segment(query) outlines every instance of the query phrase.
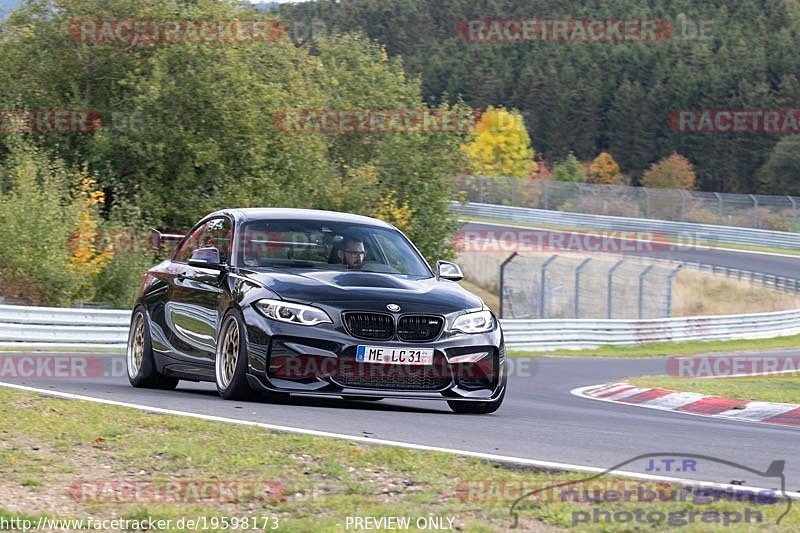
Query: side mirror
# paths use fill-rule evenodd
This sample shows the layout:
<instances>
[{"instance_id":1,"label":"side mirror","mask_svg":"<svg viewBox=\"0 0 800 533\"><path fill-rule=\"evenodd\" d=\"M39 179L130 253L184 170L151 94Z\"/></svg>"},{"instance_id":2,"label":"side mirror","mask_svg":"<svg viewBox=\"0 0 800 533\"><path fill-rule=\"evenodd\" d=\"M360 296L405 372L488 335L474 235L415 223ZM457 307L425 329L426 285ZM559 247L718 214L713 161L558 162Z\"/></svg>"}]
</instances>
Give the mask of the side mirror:
<instances>
[{"instance_id":1,"label":"side mirror","mask_svg":"<svg viewBox=\"0 0 800 533\"><path fill-rule=\"evenodd\" d=\"M155 229L151 229L151 247L155 252L159 252L163 251L164 244L168 242L173 244L173 246L184 237L183 235L162 233Z\"/></svg>"},{"instance_id":2,"label":"side mirror","mask_svg":"<svg viewBox=\"0 0 800 533\"><path fill-rule=\"evenodd\" d=\"M221 270L222 268L219 251L216 247L207 247L205 248L200 248L193 251L188 261L189 266L212 269Z\"/></svg>"},{"instance_id":3,"label":"side mirror","mask_svg":"<svg viewBox=\"0 0 800 533\"><path fill-rule=\"evenodd\" d=\"M446 261L437 261L436 265L437 269L437 279L444 279L454 281L459 281L463 279L463 272L457 264Z\"/></svg>"}]
</instances>

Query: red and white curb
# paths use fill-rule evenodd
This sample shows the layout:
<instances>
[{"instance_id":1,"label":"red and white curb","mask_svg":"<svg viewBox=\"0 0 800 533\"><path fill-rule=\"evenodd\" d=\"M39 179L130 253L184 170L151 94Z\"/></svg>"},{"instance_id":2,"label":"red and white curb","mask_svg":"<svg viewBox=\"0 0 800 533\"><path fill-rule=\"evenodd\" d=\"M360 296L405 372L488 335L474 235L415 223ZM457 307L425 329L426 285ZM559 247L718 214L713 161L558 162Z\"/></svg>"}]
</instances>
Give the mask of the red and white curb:
<instances>
[{"instance_id":1,"label":"red and white curb","mask_svg":"<svg viewBox=\"0 0 800 533\"><path fill-rule=\"evenodd\" d=\"M764 402L734 399L687 392L681 392L663 389L639 388L624 382L619 382L578 388L570 392L576 396L603 401L670 411L694 415L784 426L800 427L800 405L794 404Z\"/></svg>"}]
</instances>

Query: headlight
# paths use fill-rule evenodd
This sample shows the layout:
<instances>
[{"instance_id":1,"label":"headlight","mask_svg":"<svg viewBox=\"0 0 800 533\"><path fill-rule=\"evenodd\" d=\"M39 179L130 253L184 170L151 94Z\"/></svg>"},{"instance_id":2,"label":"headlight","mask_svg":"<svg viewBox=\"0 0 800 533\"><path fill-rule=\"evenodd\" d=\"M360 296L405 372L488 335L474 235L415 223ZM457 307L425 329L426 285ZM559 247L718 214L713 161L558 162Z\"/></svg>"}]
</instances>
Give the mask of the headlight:
<instances>
[{"instance_id":1,"label":"headlight","mask_svg":"<svg viewBox=\"0 0 800 533\"><path fill-rule=\"evenodd\" d=\"M302 325L312 326L322 323L332 323L332 321L325 311L318 308L301 304L275 300L264 299L256 302L256 307L269 318L280 321Z\"/></svg>"},{"instance_id":2,"label":"headlight","mask_svg":"<svg viewBox=\"0 0 800 533\"><path fill-rule=\"evenodd\" d=\"M468 313L457 318L454 322L451 331L461 332L470 334L487 332L492 330L495 326L493 317L490 311L484 309L483 311Z\"/></svg>"}]
</instances>

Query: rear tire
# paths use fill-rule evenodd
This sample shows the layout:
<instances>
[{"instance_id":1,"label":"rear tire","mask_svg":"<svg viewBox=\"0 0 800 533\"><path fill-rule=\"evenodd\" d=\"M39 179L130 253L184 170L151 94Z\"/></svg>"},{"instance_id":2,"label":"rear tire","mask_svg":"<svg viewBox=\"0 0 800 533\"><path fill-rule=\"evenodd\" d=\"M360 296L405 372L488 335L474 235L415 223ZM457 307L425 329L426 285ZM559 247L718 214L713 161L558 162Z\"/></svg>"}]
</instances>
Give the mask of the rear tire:
<instances>
[{"instance_id":1,"label":"rear tire","mask_svg":"<svg viewBox=\"0 0 800 533\"><path fill-rule=\"evenodd\" d=\"M217 344L215 363L215 380L219 394L226 400L246 400L252 396L252 391L247 381L247 371L248 361L246 344L246 335L243 318L237 310L231 310L224 317Z\"/></svg>"},{"instance_id":2,"label":"rear tire","mask_svg":"<svg viewBox=\"0 0 800 533\"><path fill-rule=\"evenodd\" d=\"M449 401L447 402L449 406L455 413L464 414L489 414L498 410L503 402L505 394L505 388L497 399L488 402L468 401Z\"/></svg>"},{"instance_id":3,"label":"rear tire","mask_svg":"<svg viewBox=\"0 0 800 533\"><path fill-rule=\"evenodd\" d=\"M126 354L126 363L129 380L132 386L136 388L141 388L165 390L174 390L179 383L179 379L160 374L157 370L154 357L148 320L143 307L139 306L134 309L132 318Z\"/></svg>"}]
</instances>

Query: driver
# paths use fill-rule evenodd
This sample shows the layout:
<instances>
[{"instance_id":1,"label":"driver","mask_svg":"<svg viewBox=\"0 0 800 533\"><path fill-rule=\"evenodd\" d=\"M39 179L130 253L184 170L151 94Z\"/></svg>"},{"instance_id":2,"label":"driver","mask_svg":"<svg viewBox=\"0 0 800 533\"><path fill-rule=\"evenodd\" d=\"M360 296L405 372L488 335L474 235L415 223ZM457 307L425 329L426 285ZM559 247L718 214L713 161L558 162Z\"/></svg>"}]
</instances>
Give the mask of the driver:
<instances>
[{"instance_id":1,"label":"driver","mask_svg":"<svg viewBox=\"0 0 800 533\"><path fill-rule=\"evenodd\" d=\"M344 239L342 247L337 251L338 257L342 264L347 265L348 269L360 269L363 265L366 252L363 241L354 237L348 237Z\"/></svg>"}]
</instances>

